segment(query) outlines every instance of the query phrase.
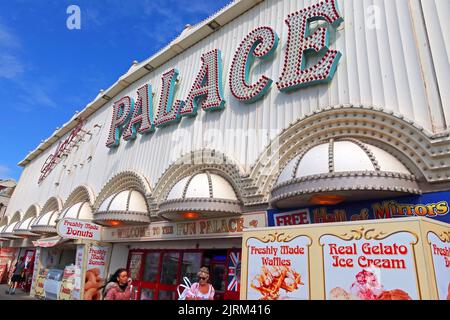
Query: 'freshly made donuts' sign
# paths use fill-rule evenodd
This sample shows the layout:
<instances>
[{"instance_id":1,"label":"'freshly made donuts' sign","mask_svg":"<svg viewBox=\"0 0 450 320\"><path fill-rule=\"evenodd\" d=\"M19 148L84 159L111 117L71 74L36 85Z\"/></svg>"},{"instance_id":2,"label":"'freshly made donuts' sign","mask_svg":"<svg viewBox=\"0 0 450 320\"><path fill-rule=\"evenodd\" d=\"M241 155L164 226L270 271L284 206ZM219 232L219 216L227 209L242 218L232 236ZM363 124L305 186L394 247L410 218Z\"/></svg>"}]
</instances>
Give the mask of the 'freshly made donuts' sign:
<instances>
[{"instance_id":1,"label":"'freshly made donuts' sign","mask_svg":"<svg viewBox=\"0 0 450 320\"><path fill-rule=\"evenodd\" d=\"M89 244L87 248L87 257L85 273L85 279L83 295L83 300L101 300L101 290L99 290L106 280L107 274L107 268L109 264L110 257L111 251L111 246L107 245L103 246L94 244Z\"/></svg>"},{"instance_id":2,"label":"'freshly made donuts' sign","mask_svg":"<svg viewBox=\"0 0 450 320\"><path fill-rule=\"evenodd\" d=\"M101 237L102 227L89 221L80 220L65 218L58 222L57 227L57 232L60 237L67 239L74 239L93 240L100 241Z\"/></svg>"}]
</instances>

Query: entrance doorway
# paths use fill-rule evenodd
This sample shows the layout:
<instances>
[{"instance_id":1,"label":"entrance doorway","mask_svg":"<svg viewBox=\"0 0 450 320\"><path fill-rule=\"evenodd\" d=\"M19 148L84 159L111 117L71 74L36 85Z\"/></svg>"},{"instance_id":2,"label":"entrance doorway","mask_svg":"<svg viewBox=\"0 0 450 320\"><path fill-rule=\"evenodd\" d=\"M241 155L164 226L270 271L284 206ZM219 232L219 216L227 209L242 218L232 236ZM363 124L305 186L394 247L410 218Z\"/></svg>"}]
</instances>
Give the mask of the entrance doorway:
<instances>
[{"instance_id":1,"label":"entrance doorway","mask_svg":"<svg viewBox=\"0 0 450 320\"><path fill-rule=\"evenodd\" d=\"M143 300L178 300L177 291L178 284L183 283L183 278L186 277L193 283L198 281L197 274L200 268L204 266L209 268L210 272L210 282L213 286L215 290L215 300L222 300L227 298L227 291L229 279L229 261L231 253L235 253L238 249L231 250L225 249L220 250L130 250L129 254L127 267L133 280L133 285L137 288L136 299Z\"/></svg>"}]
</instances>

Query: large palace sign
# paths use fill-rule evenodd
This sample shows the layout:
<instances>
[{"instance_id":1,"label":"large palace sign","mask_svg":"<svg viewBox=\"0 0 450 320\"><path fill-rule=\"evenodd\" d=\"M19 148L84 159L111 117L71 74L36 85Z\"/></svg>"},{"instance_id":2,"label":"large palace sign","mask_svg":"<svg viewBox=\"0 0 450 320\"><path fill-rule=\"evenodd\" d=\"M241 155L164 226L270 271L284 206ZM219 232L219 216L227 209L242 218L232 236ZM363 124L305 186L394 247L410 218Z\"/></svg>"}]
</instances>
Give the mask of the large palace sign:
<instances>
[{"instance_id":1,"label":"large palace sign","mask_svg":"<svg viewBox=\"0 0 450 320\"><path fill-rule=\"evenodd\" d=\"M136 138L137 133L141 134L154 132L156 128L160 128L180 121L182 117L195 117L198 111L199 103L204 111L208 112L221 110L226 106L223 94L221 52L216 49L202 55L202 65L185 100L174 101L174 93L179 71L175 69L169 70L162 75L162 87L156 117L153 114L152 85L147 84L137 90L137 96L136 100L128 96L122 98L113 104L113 115L108 139L106 143L106 147L114 147L119 145L120 135L126 141ZM341 56L340 52L329 49L329 30L325 27L318 27L314 33L310 33L310 23L319 20L324 20L336 29L343 21L338 9L337 0L324 0L317 4L289 15L285 21L289 29L283 69L276 85L282 93L304 87L328 82L332 79ZM265 59L269 57L276 51L279 39L275 31L271 27L265 26L257 28L248 34L238 47L233 58L229 75L230 90L235 98L243 102L252 103L264 97L274 81L263 74L257 82L250 83L250 72L254 59ZM323 56L315 65L307 68L307 54L315 54Z\"/></svg>"}]
</instances>

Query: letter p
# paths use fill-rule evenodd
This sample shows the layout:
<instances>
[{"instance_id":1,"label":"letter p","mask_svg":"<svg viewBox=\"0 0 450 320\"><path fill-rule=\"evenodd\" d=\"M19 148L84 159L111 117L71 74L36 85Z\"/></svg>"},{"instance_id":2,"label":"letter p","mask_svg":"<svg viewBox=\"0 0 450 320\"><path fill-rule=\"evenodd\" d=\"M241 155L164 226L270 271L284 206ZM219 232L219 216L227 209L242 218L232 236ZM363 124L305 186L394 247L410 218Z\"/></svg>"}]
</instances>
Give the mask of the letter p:
<instances>
[{"instance_id":1,"label":"letter p","mask_svg":"<svg viewBox=\"0 0 450 320\"><path fill-rule=\"evenodd\" d=\"M108 139L105 145L110 148L113 147L117 147L119 144L120 136L123 128L126 124L134 108L134 102L130 97L126 96L114 103L113 108L113 115L109 133Z\"/></svg>"}]
</instances>

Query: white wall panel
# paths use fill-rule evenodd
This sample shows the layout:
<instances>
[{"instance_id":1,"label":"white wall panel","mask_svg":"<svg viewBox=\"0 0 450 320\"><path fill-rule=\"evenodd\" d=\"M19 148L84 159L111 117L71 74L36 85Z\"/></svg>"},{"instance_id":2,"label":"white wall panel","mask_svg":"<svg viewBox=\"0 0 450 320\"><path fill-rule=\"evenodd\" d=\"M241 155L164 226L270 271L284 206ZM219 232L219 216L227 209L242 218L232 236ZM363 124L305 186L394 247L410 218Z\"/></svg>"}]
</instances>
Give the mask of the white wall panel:
<instances>
[{"instance_id":1,"label":"white wall panel","mask_svg":"<svg viewBox=\"0 0 450 320\"><path fill-rule=\"evenodd\" d=\"M450 78L450 1L446 0L432 0L434 1L421 0L421 4L427 32L428 40L435 71L435 75L437 79L442 106L447 126L450 127L450 92L449 88Z\"/></svg>"}]
</instances>

